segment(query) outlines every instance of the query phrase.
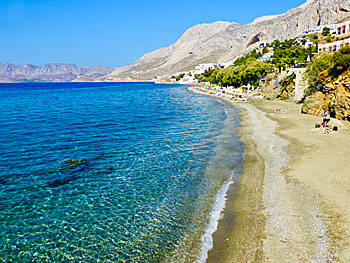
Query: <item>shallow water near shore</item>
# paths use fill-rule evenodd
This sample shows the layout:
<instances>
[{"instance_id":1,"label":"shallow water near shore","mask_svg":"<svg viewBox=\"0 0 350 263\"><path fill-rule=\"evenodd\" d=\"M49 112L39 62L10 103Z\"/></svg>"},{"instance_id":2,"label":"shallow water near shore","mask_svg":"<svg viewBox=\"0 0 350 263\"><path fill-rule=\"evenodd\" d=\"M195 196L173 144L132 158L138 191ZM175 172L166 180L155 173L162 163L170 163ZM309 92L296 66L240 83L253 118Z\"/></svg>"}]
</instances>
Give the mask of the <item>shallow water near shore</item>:
<instances>
[{"instance_id":1,"label":"shallow water near shore","mask_svg":"<svg viewBox=\"0 0 350 263\"><path fill-rule=\"evenodd\" d=\"M44 83L38 84L0 84L1 127L0 150L0 259L7 261L73 261L164 262L204 261L212 242L211 237L223 208L227 188L240 173L240 166L242 159L242 145L235 132L239 125L237 110L211 97L192 94L182 86L141 83Z\"/></svg>"}]
</instances>

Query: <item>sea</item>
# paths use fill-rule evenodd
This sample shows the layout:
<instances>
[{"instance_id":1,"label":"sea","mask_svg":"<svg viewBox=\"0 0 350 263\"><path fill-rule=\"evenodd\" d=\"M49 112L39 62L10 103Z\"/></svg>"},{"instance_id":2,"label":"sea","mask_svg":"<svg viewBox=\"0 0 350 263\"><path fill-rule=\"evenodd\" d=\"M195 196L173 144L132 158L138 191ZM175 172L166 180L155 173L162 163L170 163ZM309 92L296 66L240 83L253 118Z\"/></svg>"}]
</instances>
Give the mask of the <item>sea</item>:
<instances>
[{"instance_id":1,"label":"sea","mask_svg":"<svg viewBox=\"0 0 350 263\"><path fill-rule=\"evenodd\" d=\"M226 195L230 186L236 184L241 172L243 153L242 144L236 132L239 125L238 110L212 97L192 93L183 85L157 85L153 83L22 83L18 84L0 84L0 261L7 262L205 262L213 241L212 236L224 211Z\"/></svg>"}]
</instances>

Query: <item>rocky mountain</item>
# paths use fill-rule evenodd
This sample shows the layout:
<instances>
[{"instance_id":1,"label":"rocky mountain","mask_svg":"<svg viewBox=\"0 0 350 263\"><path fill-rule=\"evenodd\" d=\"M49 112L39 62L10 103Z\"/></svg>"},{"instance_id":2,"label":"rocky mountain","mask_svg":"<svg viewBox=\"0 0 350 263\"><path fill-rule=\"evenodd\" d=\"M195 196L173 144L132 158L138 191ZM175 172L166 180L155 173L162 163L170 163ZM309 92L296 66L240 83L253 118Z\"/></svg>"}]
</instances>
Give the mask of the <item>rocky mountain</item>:
<instances>
[{"instance_id":1,"label":"rocky mountain","mask_svg":"<svg viewBox=\"0 0 350 263\"><path fill-rule=\"evenodd\" d=\"M179 72L191 70L197 65L203 63L222 63L233 59L262 42L270 42L276 39L284 40L298 36L304 30L313 28L323 24L333 23L350 16L350 0L309 0L300 6L290 10L283 14L258 18L249 24L245 25L227 22L217 22L210 24L203 24L197 25L187 30L174 44L147 54L142 57L133 64L120 68L115 69L112 73L100 79L107 81L113 81L133 79L144 80L150 80L155 78L164 76L168 77Z\"/></svg>"},{"instance_id":2,"label":"rocky mountain","mask_svg":"<svg viewBox=\"0 0 350 263\"><path fill-rule=\"evenodd\" d=\"M67 82L72 81L78 79L89 79L89 81L94 81L99 78L111 73L113 69L103 66L82 67L72 64L48 64L40 66L30 65L27 64L22 66L17 65L8 63L0 63L0 82Z\"/></svg>"}]
</instances>

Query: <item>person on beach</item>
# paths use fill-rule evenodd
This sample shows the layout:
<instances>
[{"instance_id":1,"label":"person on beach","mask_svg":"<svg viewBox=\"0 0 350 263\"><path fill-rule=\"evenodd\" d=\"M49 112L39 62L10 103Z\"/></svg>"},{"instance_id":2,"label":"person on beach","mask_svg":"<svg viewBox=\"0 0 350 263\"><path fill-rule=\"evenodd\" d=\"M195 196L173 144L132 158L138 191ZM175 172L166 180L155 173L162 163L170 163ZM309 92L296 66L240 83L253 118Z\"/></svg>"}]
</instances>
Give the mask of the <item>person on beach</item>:
<instances>
[{"instance_id":1,"label":"person on beach","mask_svg":"<svg viewBox=\"0 0 350 263\"><path fill-rule=\"evenodd\" d=\"M328 124L330 121L330 117L328 113L326 112L325 111L324 117L322 121L321 126L325 128Z\"/></svg>"},{"instance_id":2,"label":"person on beach","mask_svg":"<svg viewBox=\"0 0 350 263\"><path fill-rule=\"evenodd\" d=\"M333 128L327 125L324 129L324 134L330 134L333 130L331 129Z\"/></svg>"},{"instance_id":3,"label":"person on beach","mask_svg":"<svg viewBox=\"0 0 350 263\"><path fill-rule=\"evenodd\" d=\"M325 111L324 117L322 121L321 126L324 128L323 133L325 134L329 134L331 131L331 127L329 126L330 118L329 114L326 112Z\"/></svg>"}]
</instances>

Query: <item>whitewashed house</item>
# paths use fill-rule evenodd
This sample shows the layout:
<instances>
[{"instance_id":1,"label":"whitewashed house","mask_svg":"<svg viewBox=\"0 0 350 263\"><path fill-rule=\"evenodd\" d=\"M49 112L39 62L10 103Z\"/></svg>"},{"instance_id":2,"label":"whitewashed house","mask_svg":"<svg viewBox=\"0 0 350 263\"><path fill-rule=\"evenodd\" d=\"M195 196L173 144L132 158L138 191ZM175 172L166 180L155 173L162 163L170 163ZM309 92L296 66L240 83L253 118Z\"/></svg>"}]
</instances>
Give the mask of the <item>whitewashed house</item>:
<instances>
[{"instance_id":1,"label":"whitewashed house","mask_svg":"<svg viewBox=\"0 0 350 263\"><path fill-rule=\"evenodd\" d=\"M345 22L337 24L336 25L336 41L335 41L328 43L323 43L318 45L318 52L325 52L332 53L339 50L341 48L345 46L350 46L350 21L345 21Z\"/></svg>"}]
</instances>

